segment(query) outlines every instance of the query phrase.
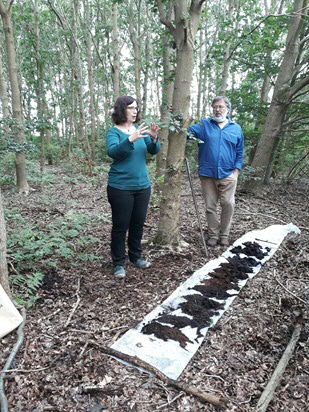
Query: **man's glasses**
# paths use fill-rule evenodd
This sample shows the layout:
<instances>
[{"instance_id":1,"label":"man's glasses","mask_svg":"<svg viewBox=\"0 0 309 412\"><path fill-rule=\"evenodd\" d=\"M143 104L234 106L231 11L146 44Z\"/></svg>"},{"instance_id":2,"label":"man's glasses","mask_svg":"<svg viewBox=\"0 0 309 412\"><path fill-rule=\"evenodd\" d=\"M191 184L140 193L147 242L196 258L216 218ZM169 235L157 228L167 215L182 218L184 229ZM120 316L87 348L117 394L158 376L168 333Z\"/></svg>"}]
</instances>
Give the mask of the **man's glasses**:
<instances>
[{"instance_id":1,"label":"man's glasses","mask_svg":"<svg viewBox=\"0 0 309 412\"><path fill-rule=\"evenodd\" d=\"M222 110L226 109L226 106L222 106L218 105L220 106L213 106L213 108L212 106L213 110L218 110L216 109Z\"/></svg>"},{"instance_id":2,"label":"man's glasses","mask_svg":"<svg viewBox=\"0 0 309 412\"><path fill-rule=\"evenodd\" d=\"M131 111L134 111L139 112L139 108L137 107L127 106L127 109Z\"/></svg>"}]
</instances>

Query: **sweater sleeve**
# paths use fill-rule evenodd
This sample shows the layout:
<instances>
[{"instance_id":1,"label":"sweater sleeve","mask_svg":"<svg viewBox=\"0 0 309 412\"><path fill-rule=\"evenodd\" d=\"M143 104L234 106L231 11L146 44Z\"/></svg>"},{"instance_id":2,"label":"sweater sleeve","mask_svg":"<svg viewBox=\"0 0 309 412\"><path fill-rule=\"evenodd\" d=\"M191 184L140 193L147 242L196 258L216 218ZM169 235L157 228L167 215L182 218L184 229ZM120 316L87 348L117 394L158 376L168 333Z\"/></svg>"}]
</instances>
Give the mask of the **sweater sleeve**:
<instances>
[{"instance_id":1,"label":"sweater sleeve","mask_svg":"<svg viewBox=\"0 0 309 412\"><path fill-rule=\"evenodd\" d=\"M145 139L145 141L147 148L148 153L149 153L152 155L156 155L160 150L160 142L157 138L156 142L153 142L152 138L148 135Z\"/></svg>"},{"instance_id":2,"label":"sweater sleeve","mask_svg":"<svg viewBox=\"0 0 309 412\"><path fill-rule=\"evenodd\" d=\"M134 150L133 142L132 144L128 139L129 138L121 139L119 134L115 128L112 128L108 130L106 138L107 148L107 152L110 157L115 160L121 160L127 157L132 150Z\"/></svg>"}]
</instances>

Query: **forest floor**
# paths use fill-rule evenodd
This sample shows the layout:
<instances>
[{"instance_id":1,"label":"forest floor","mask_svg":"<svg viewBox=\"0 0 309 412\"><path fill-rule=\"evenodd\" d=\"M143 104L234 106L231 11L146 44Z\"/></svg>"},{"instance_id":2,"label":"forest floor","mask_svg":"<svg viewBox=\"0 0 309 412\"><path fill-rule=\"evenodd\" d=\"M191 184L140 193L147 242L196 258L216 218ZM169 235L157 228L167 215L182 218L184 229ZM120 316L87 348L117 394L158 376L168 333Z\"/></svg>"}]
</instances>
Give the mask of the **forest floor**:
<instances>
[{"instance_id":1,"label":"forest floor","mask_svg":"<svg viewBox=\"0 0 309 412\"><path fill-rule=\"evenodd\" d=\"M62 412L133 411L216 411L214 407L167 385L159 379L133 367L124 365L104 352L104 347L112 345L124 332L133 327L164 300L183 282L210 260L215 259L224 252L224 247L209 248L209 258L206 260L188 179L184 174L181 202L181 235L188 246L185 250L174 252L155 247L151 241L155 236L159 218L159 210L156 206L157 197L153 195L144 232L144 255L154 263L149 269L142 271L128 264L126 280L113 279L109 247L111 224L111 212L106 197L106 176L95 183L86 179L68 180L62 170L55 168L48 171L56 176L55 183L36 187L26 198L3 188L4 210L18 210L27 221L44 229L54 220L69 213L75 215L87 213L94 218L91 227L84 226L83 232L99 239L95 246L84 245L84 250L98 258L77 264L69 259L59 259L55 268L47 270L35 304L27 310L27 318L24 330L24 341L5 380L5 390L10 412L27 412L56 411ZM289 234L253 279L249 280L232 304L214 327L210 328L203 342L181 375L179 379L197 389L228 398L227 406L222 410L242 412L254 411L260 397L288 344L299 316L303 316L302 334L267 411L272 412L309 412L309 318L308 314L309 282L309 264L308 181L300 180L287 186L275 181L258 197L242 192L240 183L236 198L237 204L231 234L232 242L252 229L263 229L274 224L295 223L301 230L301 234ZM16 330L0 341L0 361L3 366L17 338ZM192 176L200 210L203 227L207 228L198 178ZM101 392L85 395L81 389L84 385L96 385L100 383L103 388ZM12 223L8 217L7 222L8 230Z\"/></svg>"}]
</instances>

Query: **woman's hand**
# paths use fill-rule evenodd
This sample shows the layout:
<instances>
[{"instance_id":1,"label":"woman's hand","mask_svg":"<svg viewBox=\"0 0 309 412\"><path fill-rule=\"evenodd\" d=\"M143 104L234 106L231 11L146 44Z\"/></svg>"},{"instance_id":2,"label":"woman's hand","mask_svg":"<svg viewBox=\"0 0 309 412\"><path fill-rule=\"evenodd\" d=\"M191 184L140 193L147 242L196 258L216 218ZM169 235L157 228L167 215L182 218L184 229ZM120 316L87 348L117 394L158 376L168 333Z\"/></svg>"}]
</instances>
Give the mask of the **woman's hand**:
<instances>
[{"instance_id":1,"label":"woman's hand","mask_svg":"<svg viewBox=\"0 0 309 412\"><path fill-rule=\"evenodd\" d=\"M150 128L143 122L136 130L133 134L128 137L129 141L132 142L139 140L139 139L147 137L147 134L149 134L153 141L156 141L158 133L160 129L159 126L154 123L151 123Z\"/></svg>"},{"instance_id":2,"label":"woman's hand","mask_svg":"<svg viewBox=\"0 0 309 412\"><path fill-rule=\"evenodd\" d=\"M133 134L128 137L129 141L132 142L136 141L147 136L148 132L148 126L145 126L145 123L142 123L136 130Z\"/></svg>"},{"instance_id":3,"label":"woman's hand","mask_svg":"<svg viewBox=\"0 0 309 412\"><path fill-rule=\"evenodd\" d=\"M156 141L157 139L158 133L160 129L160 128L157 124L153 123L151 123L150 128L147 132L151 137L153 141Z\"/></svg>"}]
</instances>

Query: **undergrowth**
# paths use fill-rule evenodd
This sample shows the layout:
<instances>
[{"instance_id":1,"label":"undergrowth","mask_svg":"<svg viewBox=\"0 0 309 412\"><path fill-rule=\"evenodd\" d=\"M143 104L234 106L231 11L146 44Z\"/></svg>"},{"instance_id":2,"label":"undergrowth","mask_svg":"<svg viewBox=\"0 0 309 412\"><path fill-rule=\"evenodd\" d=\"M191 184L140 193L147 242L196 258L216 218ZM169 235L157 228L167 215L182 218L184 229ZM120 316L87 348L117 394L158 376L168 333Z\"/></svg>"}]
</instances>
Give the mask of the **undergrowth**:
<instances>
[{"instance_id":1,"label":"undergrowth","mask_svg":"<svg viewBox=\"0 0 309 412\"><path fill-rule=\"evenodd\" d=\"M61 267L68 265L73 266L78 266L81 262L98 260L98 257L91 252L100 240L91 234L94 225L107 219L103 216L96 216L85 213L81 214L72 210L47 222L30 223L23 217L17 209L12 209L6 212L6 219L10 222L7 237L7 249L11 283L13 287L16 300L21 303L31 307L37 298L37 291L43 279L45 272L50 268L57 268L61 263Z\"/></svg>"}]
</instances>

